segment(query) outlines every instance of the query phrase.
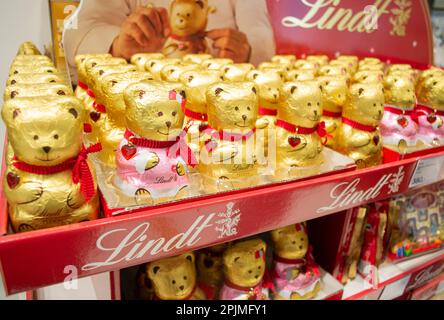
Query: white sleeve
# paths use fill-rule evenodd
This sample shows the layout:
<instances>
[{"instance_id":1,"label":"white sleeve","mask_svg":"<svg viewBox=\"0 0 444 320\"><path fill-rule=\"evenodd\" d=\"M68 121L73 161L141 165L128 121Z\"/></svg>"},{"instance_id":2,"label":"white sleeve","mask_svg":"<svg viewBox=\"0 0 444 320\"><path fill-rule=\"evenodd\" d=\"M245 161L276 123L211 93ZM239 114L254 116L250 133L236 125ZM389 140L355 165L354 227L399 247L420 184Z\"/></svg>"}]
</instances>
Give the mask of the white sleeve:
<instances>
[{"instance_id":1,"label":"white sleeve","mask_svg":"<svg viewBox=\"0 0 444 320\"><path fill-rule=\"evenodd\" d=\"M236 22L238 29L247 35L252 51L251 53L250 62L256 65L260 63L271 59L271 58L276 52L276 48L273 30L270 21L266 0L235 0L235 10Z\"/></svg>"}]
</instances>

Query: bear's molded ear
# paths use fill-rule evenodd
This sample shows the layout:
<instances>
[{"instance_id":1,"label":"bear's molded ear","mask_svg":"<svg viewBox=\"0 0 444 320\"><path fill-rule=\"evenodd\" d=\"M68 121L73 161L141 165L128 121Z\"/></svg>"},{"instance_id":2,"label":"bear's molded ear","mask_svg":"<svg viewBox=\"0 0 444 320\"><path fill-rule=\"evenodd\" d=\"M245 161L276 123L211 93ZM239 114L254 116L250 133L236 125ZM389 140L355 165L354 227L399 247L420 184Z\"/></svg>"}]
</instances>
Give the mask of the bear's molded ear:
<instances>
[{"instance_id":1,"label":"bear's molded ear","mask_svg":"<svg viewBox=\"0 0 444 320\"><path fill-rule=\"evenodd\" d=\"M228 67L224 69L225 74L226 73L231 69Z\"/></svg>"},{"instance_id":2,"label":"bear's molded ear","mask_svg":"<svg viewBox=\"0 0 444 320\"><path fill-rule=\"evenodd\" d=\"M183 89L180 93L180 94L185 101L187 98L186 93Z\"/></svg>"},{"instance_id":3,"label":"bear's molded ear","mask_svg":"<svg viewBox=\"0 0 444 320\"><path fill-rule=\"evenodd\" d=\"M76 109L74 108L70 108L68 112L73 115L76 120L78 117L78 113Z\"/></svg>"},{"instance_id":4,"label":"bear's molded ear","mask_svg":"<svg viewBox=\"0 0 444 320\"><path fill-rule=\"evenodd\" d=\"M256 87L253 86L252 88L252 92L256 95L257 93L257 91Z\"/></svg>"},{"instance_id":5,"label":"bear's molded ear","mask_svg":"<svg viewBox=\"0 0 444 320\"><path fill-rule=\"evenodd\" d=\"M259 74L258 73L254 73L253 75L253 79L256 80L258 78Z\"/></svg>"},{"instance_id":6,"label":"bear's molded ear","mask_svg":"<svg viewBox=\"0 0 444 320\"><path fill-rule=\"evenodd\" d=\"M202 0L196 0L195 2L202 10L204 8L204 4Z\"/></svg>"},{"instance_id":7,"label":"bear's molded ear","mask_svg":"<svg viewBox=\"0 0 444 320\"><path fill-rule=\"evenodd\" d=\"M195 76L191 75L188 77L188 82L191 83L193 81L194 77Z\"/></svg>"},{"instance_id":8,"label":"bear's molded ear","mask_svg":"<svg viewBox=\"0 0 444 320\"><path fill-rule=\"evenodd\" d=\"M187 254L185 258L186 259L192 263L194 263L194 255L190 254Z\"/></svg>"},{"instance_id":9,"label":"bear's molded ear","mask_svg":"<svg viewBox=\"0 0 444 320\"><path fill-rule=\"evenodd\" d=\"M154 279L159 271L161 267L155 264L148 264L147 271L148 271L148 275L150 279Z\"/></svg>"},{"instance_id":10,"label":"bear's molded ear","mask_svg":"<svg viewBox=\"0 0 444 320\"><path fill-rule=\"evenodd\" d=\"M364 92L365 91L364 88L359 88L359 96L361 96Z\"/></svg>"},{"instance_id":11,"label":"bear's molded ear","mask_svg":"<svg viewBox=\"0 0 444 320\"><path fill-rule=\"evenodd\" d=\"M12 119L15 120L19 115L21 113L19 109L14 109L12 115Z\"/></svg>"},{"instance_id":12,"label":"bear's molded ear","mask_svg":"<svg viewBox=\"0 0 444 320\"><path fill-rule=\"evenodd\" d=\"M292 95L293 94L295 94L293 93L297 90L297 86L292 86L290 91Z\"/></svg>"},{"instance_id":13,"label":"bear's molded ear","mask_svg":"<svg viewBox=\"0 0 444 320\"><path fill-rule=\"evenodd\" d=\"M212 14L216 12L217 11L216 7L210 6L208 10L209 13Z\"/></svg>"},{"instance_id":14,"label":"bear's molded ear","mask_svg":"<svg viewBox=\"0 0 444 320\"><path fill-rule=\"evenodd\" d=\"M221 88L216 88L215 90L215 94L218 98L222 92L223 92L225 91Z\"/></svg>"}]
</instances>

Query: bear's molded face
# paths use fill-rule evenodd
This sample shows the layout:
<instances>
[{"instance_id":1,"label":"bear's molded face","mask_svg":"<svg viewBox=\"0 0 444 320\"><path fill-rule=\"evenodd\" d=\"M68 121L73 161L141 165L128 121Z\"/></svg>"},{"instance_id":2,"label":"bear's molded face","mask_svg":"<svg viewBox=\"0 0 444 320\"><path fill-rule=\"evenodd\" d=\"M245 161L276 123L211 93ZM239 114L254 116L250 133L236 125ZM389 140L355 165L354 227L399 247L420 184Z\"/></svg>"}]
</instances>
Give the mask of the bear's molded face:
<instances>
[{"instance_id":1,"label":"bear's molded face","mask_svg":"<svg viewBox=\"0 0 444 320\"><path fill-rule=\"evenodd\" d=\"M199 65L195 64L187 64L181 63L179 64L175 64L167 65L162 68L161 74L162 80L172 82L179 82L180 80L180 76L185 72L195 70L200 70L201 68Z\"/></svg>"},{"instance_id":2,"label":"bear's molded face","mask_svg":"<svg viewBox=\"0 0 444 320\"><path fill-rule=\"evenodd\" d=\"M444 110L444 76L439 77L431 77L424 81L423 88L424 86L422 101L428 104L432 107L440 110Z\"/></svg>"},{"instance_id":3,"label":"bear's molded face","mask_svg":"<svg viewBox=\"0 0 444 320\"><path fill-rule=\"evenodd\" d=\"M258 98L257 94L258 90L253 82L232 82L230 83L217 83L209 87L206 93L208 108L209 123L212 128L219 131L223 130L230 131L234 130L239 132L254 129L258 114Z\"/></svg>"},{"instance_id":4,"label":"bear's molded face","mask_svg":"<svg viewBox=\"0 0 444 320\"><path fill-rule=\"evenodd\" d=\"M133 65L110 65L98 65L90 70L90 77L92 85L91 89L95 94L97 99L99 103L104 103L103 98L103 93L102 88L103 78L110 74L127 73L137 72L137 67Z\"/></svg>"},{"instance_id":5,"label":"bear's molded face","mask_svg":"<svg viewBox=\"0 0 444 320\"><path fill-rule=\"evenodd\" d=\"M66 96L52 97L27 98L19 98L10 100L5 103L2 112L2 117L6 124L8 131L8 138L18 159L29 164L41 166L55 166L77 156L81 148L82 142L82 135L85 112L80 101L73 97Z\"/></svg>"},{"instance_id":6,"label":"bear's molded face","mask_svg":"<svg viewBox=\"0 0 444 320\"><path fill-rule=\"evenodd\" d=\"M342 106L346 103L348 92L348 88L346 79L339 77L326 76L316 79L319 81L323 95L324 103L323 108L332 111L342 111ZM335 110L330 110L333 108Z\"/></svg>"},{"instance_id":7,"label":"bear's molded face","mask_svg":"<svg viewBox=\"0 0 444 320\"><path fill-rule=\"evenodd\" d=\"M173 141L179 136L182 130L184 116L179 99L185 99L186 96L183 85L177 83L173 83L152 81L144 81L129 86L125 91L124 96L126 107L125 115L127 126L132 132L144 138L160 141Z\"/></svg>"},{"instance_id":8,"label":"bear's molded face","mask_svg":"<svg viewBox=\"0 0 444 320\"><path fill-rule=\"evenodd\" d=\"M170 26L173 33L179 36L183 36L192 35L206 30L208 15L212 9L208 5L208 0L175 0L171 3L170 10Z\"/></svg>"},{"instance_id":9,"label":"bear's molded face","mask_svg":"<svg viewBox=\"0 0 444 320\"><path fill-rule=\"evenodd\" d=\"M382 84L355 84L350 87L348 102L344 108L344 116L352 120L356 121L365 125L378 126L383 117L385 100L384 95L384 89Z\"/></svg>"},{"instance_id":10,"label":"bear's molded face","mask_svg":"<svg viewBox=\"0 0 444 320\"><path fill-rule=\"evenodd\" d=\"M162 80L161 76L161 72L164 67L168 65L178 64L182 63L180 59L171 58L168 58L164 59L151 59L146 62L145 69L151 73L155 79L156 80Z\"/></svg>"},{"instance_id":11,"label":"bear's molded face","mask_svg":"<svg viewBox=\"0 0 444 320\"><path fill-rule=\"evenodd\" d=\"M242 64L238 64L228 65L221 68L221 70L222 76L224 81L245 81L247 74L253 70L254 70L254 66L252 64L244 63Z\"/></svg>"},{"instance_id":12,"label":"bear's molded face","mask_svg":"<svg viewBox=\"0 0 444 320\"><path fill-rule=\"evenodd\" d=\"M207 108L206 91L209 86L221 81L221 76L219 71L189 71L183 73L180 78L182 83L184 84L187 98L187 108L196 112L205 113L207 112Z\"/></svg>"},{"instance_id":13,"label":"bear's molded face","mask_svg":"<svg viewBox=\"0 0 444 320\"><path fill-rule=\"evenodd\" d=\"M284 87L287 103L285 103L283 107L279 109L279 118L280 118L296 125L308 128L313 128L319 123L322 113L322 93L320 87L319 82L315 81L306 81L304 82L290 82L285 84Z\"/></svg>"},{"instance_id":14,"label":"bear's molded face","mask_svg":"<svg viewBox=\"0 0 444 320\"><path fill-rule=\"evenodd\" d=\"M413 82L409 79L404 77L400 77L396 75L390 75L386 77L384 82L385 90L385 99L387 104L391 104L398 107L406 109L411 109L415 106L416 100L415 90Z\"/></svg>"},{"instance_id":15,"label":"bear's molded face","mask_svg":"<svg viewBox=\"0 0 444 320\"><path fill-rule=\"evenodd\" d=\"M27 97L50 96L67 96L72 94L72 89L62 84L55 84L52 83L48 84L29 84L15 85L6 87L4 95L4 101L21 97Z\"/></svg>"},{"instance_id":16,"label":"bear's molded face","mask_svg":"<svg viewBox=\"0 0 444 320\"><path fill-rule=\"evenodd\" d=\"M123 97L124 90L130 85L144 80L147 81L153 80L153 76L147 72L133 72L129 73L116 73L110 74L102 78L102 87L103 97L107 112L112 116L123 117L126 109L125 103Z\"/></svg>"},{"instance_id":17,"label":"bear's molded face","mask_svg":"<svg viewBox=\"0 0 444 320\"><path fill-rule=\"evenodd\" d=\"M265 242L259 239L255 239L237 243L225 251L223 256L225 277L232 283L239 286L248 288L257 286L263 278L266 266L266 246Z\"/></svg>"},{"instance_id":18,"label":"bear's molded face","mask_svg":"<svg viewBox=\"0 0 444 320\"><path fill-rule=\"evenodd\" d=\"M196 277L195 258L193 253L188 253L182 255L153 262L147 265L147 273L153 284L156 296L163 300L181 300L185 299L191 295L196 286Z\"/></svg>"},{"instance_id":19,"label":"bear's molded face","mask_svg":"<svg viewBox=\"0 0 444 320\"><path fill-rule=\"evenodd\" d=\"M286 259L301 259L305 257L307 253L309 244L308 237L304 224L295 224L297 225L292 225L272 231L271 236L273 242L274 250L277 256Z\"/></svg>"},{"instance_id":20,"label":"bear's molded face","mask_svg":"<svg viewBox=\"0 0 444 320\"><path fill-rule=\"evenodd\" d=\"M259 90L258 94L259 98L259 106L276 109L279 103L282 103L283 99L283 83L280 77L276 72L272 71L255 71L250 72L248 76L249 80L253 81L256 85Z\"/></svg>"},{"instance_id":21,"label":"bear's molded face","mask_svg":"<svg viewBox=\"0 0 444 320\"><path fill-rule=\"evenodd\" d=\"M81 66L79 73L82 73L82 76L88 85L88 86L92 86L92 82L90 78L91 76L92 70L98 66L107 65L126 65L127 63L125 59L115 58L107 58L102 56L98 56L96 57L88 58Z\"/></svg>"},{"instance_id":22,"label":"bear's molded face","mask_svg":"<svg viewBox=\"0 0 444 320\"><path fill-rule=\"evenodd\" d=\"M287 82L300 81L308 81L315 80L316 76L316 70L304 69L306 70L292 70L285 75L286 80Z\"/></svg>"},{"instance_id":23,"label":"bear's molded face","mask_svg":"<svg viewBox=\"0 0 444 320\"><path fill-rule=\"evenodd\" d=\"M356 83L364 83L369 84L376 83L380 83L383 81L384 77L384 72L379 70L377 71L365 70L363 71L359 71L354 74L353 78L353 82Z\"/></svg>"}]
</instances>

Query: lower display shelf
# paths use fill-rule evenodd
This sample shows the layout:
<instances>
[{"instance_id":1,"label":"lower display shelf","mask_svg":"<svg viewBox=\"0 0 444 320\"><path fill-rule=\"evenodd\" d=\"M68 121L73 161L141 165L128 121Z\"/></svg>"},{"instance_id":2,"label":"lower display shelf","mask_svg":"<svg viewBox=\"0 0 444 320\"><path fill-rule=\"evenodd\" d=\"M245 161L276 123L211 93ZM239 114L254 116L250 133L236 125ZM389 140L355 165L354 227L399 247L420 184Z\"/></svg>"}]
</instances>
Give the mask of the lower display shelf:
<instances>
[{"instance_id":1,"label":"lower display shelf","mask_svg":"<svg viewBox=\"0 0 444 320\"><path fill-rule=\"evenodd\" d=\"M377 276L379 281L375 284L370 284L374 279L370 280L359 275L352 281L351 281L344 287L343 300L392 300L398 298L411 291L424 285L435 278L441 275L444 271L444 249L427 254L398 263L394 263L390 261L385 261L378 269Z\"/></svg>"}]
</instances>

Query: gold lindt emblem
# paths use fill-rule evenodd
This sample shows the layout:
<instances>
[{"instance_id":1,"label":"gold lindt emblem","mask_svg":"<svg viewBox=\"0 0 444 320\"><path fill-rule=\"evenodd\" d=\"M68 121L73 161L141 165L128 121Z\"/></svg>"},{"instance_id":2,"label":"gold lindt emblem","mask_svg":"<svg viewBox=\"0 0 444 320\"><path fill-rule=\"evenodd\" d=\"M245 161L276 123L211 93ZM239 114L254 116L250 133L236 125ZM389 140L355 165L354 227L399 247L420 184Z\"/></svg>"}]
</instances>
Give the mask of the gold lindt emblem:
<instances>
[{"instance_id":1,"label":"gold lindt emblem","mask_svg":"<svg viewBox=\"0 0 444 320\"><path fill-rule=\"evenodd\" d=\"M391 12L393 15L389 20L392 25L391 35L394 35L402 37L406 36L406 27L411 17L412 7L412 1L408 0L395 0L394 3L397 7L391 10Z\"/></svg>"}]
</instances>

